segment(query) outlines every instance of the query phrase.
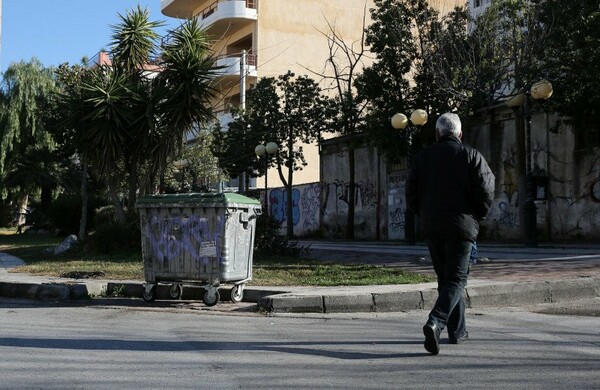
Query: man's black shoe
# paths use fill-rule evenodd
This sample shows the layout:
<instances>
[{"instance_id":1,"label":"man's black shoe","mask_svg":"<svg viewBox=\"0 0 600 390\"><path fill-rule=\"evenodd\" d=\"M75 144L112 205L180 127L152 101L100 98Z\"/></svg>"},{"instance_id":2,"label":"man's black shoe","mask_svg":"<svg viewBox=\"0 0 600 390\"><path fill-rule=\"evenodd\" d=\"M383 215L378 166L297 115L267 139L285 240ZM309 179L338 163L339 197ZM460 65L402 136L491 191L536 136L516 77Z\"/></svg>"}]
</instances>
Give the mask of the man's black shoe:
<instances>
[{"instance_id":1,"label":"man's black shoe","mask_svg":"<svg viewBox=\"0 0 600 390\"><path fill-rule=\"evenodd\" d=\"M423 332L425 336L425 340L424 345L425 349L431 354L436 355L439 353L439 341L440 329L435 324L427 323L423 328Z\"/></svg>"},{"instance_id":2,"label":"man's black shoe","mask_svg":"<svg viewBox=\"0 0 600 390\"><path fill-rule=\"evenodd\" d=\"M449 337L449 344L459 344L467 340L468 340L468 332L465 331L463 335L462 336L457 338L451 337Z\"/></svg>"}]
</instances>

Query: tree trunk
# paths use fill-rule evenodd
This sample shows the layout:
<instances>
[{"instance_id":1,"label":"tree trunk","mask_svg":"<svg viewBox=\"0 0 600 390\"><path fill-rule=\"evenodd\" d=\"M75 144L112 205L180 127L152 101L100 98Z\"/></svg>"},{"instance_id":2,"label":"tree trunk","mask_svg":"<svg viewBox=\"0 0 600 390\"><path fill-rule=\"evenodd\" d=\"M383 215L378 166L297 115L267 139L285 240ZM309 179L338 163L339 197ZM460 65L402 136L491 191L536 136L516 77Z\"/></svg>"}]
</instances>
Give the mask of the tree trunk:
<instances>
[{"instance_id":1,"label":"tree trunk","mask_svg":"<svg viewBox=\"0 0 600 390\"><path fill-rule=\"evenodd\" d=\"M293 146L294 146L292 134L291 133L288 142L289 157L288 160L288 176L286 188L286 201L287 236L290 239L294 238L293 223L293 202L293 176L294 166L292 157L293 155Z\"/></svg>"},{"instance_id":2,"label":"tree trunk","mask_svg":"<svg viewBox=\"0 0 600 390\"><path fill-rule=\"evenodd\" d=\"M138 180L138 169L137 158L133 157L130 160L129 168L128 181L128 188L127 211L129 213L134 213L135 203L137 198Z\"/></svg>"},{"instance_id":3,"label":"tree trunk","mask_svg":"<svg viewBox=\"0 0 600 390\"><path fill-rule=\"evenodd\" d=\"M84 158L82 158L82 173L80 190L81 192L81 198L82 202L80 223L78 237L80 241L86 237L87 220L88 210L88 204L87 181L87 177L88 169L87 164Z\"/></svg>"},{"instance_id":4,"label":"tree trunk","mask_svg":"<svg viewBox=\"0 0 600 390\"><path fill-rule=\"evenodd\" d=\"M108 178L107 180L109 193L111 197L113 204L115 207L115 214L118 222L122 223L126 223L127 218L121 201L120 200L116 191L116 186L112 183L112 179Z\"/></svg>"},{"instance_id":5,"label":"tree trunk","mask_svg":"<svg viewBox=\"0 0 600 390\"><path fill-rule=\"evenodd\" d=\"M28 203L28 194L26 193L20 193L18 197L17 204L17 211L18 213L16 223L17 221L18 232L20 233L22 228L26 223L26 215Z\"/></svg>"},{"instance_id":6,"label":"tree trunk","mask_svg":"<svg viewBox=\"0 0 600 390\"><path fill-rule=\"evenodd\" d=\"M288 169L288 180L285 179L281 166L278 162L277 171L286 191L285 190L286 196L285 200L286 206L285 214L286 216L286 238L293 238L294 234L293 235L292 202L292 175L293 169L291 168Z\"/></svg>"},{"instance_id":7,"label":"tree trunk","mask_svg":"<svg viewBox=\"0 0 600 390\"><path fill-rule=\"evenodd\" d=\"M347 200L348 202L348 212L346 230L345 239L354 239L355 202L356 187L355 180L355 154L354 141L351 137L348 149L349 171L349 191Z\"/></svg>"}]
</instances>

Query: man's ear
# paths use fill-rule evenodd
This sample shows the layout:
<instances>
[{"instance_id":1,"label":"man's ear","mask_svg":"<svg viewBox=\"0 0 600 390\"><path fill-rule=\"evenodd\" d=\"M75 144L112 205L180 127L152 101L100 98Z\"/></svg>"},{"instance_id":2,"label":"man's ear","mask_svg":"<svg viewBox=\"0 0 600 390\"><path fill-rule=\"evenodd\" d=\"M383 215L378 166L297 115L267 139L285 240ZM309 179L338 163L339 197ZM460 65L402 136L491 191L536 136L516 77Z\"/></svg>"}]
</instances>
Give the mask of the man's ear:
<instances>
[{"instance_id":1,"label":"man's ear","mask_svg":"<svg viewBox=\"0 0 600 390\"><path fill-rule=\"evenodd\" d=\"M459 139L463 140L462 139L463 134L461 130L459 134Z\"/></svg>"},{"instance_id":2,"label":"man's ear","mask_svg":"<svg viewBox=\"0 0 600 390\"><path fill-rule=\"evenodd\" d=\"M440 140L438 139L440 138L438 129L435 129L435 134L436 140Z\"/></svg>"}]
</instances>

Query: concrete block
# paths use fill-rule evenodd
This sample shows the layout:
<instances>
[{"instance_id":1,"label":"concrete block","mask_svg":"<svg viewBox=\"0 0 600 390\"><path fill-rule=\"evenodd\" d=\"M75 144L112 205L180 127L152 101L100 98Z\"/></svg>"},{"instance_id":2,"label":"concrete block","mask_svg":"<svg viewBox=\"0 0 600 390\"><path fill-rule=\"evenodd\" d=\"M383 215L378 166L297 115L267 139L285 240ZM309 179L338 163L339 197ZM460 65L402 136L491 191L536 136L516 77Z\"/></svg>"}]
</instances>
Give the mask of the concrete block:
<instances>
[{"instance_id":1,"label":"concrete block","mask_svg":"<svg viewBox=\"0 0 600 390\"><path fill-rule=\"evenodd\" d=\"M90 299L92 297L91 296L88 291L87 285L83 284L72 284L68 285L70 292L70 300Z\"/></svg>"},{"instance_id":2,"label":"concrete block","mask_svg":"<svg viewBox=\"0 0 600 390\"><path fill-rule=\"evenodd\" d=\"M435 304L436 300L437 302L438 294L437 289L426 289L428 290L424 290L420 291L423 307L423 308L428 310L432 308Z\"/></svg>"},{"instance_id":3,"label":"concrete block","mask_svg":"<svg viewBox=\"0 0 600 390\"><path fill-rule=\"evenodd\" d=\"M472 287L467 287L466 291L468 298L469 307L475 308L480 307L496 307L517 306L542 303L548 303L552 301L552 294L551 289L548 283L544 281L531 281L512 284L489 285Z\"/></svg>"},{"instance_id":4,"label":"concrete block","mask_svg":"<svg viewBox=\"0 0 600 390\"><path fill-rule=\"evenodd\" d=\"M259 287L246 287L244 290L244 295L243 302L251 302L255 303L259 302L263 298L272 295L280 294L284 294L287 292L285 291L264 290Z\"/></svg>"},{"instance_id":5,"label":"concrete block","mask_svg":"<svg viewBox=\"0 0 600 390\"><path fill-rule=\"evenodd\" d=\"M372 294L368 293L362 293L364 294L348 295L329 295L323 296L323 312L328 313L366 312L375 311L375 305Z\"/></svg>"},{"instance_id":6,"label":"concrete block","mask_svg":"<svg viewBox=\"0 0 600 390\"><path fill-rule=\"evenodd\" d=\"M422 296L420 291L412 291L408 292L403 292L381 293L382 294L374 293L373 297L375 305L375 311L382 312L403 311L423 309L423 303Z\"/></svg>"},{"instance_id":7,"label":"concrete block","mask_svg":"<svg viewBox=\"0 0 600 390\"><path fill-rule=\"evenodd\" d=\"M15 298L36 299L39 287L39 284L29 283L22 283L0 282L0 295L7 297Z\"/></svg>"},{"instance_id":8,"label":"concrete block","mask_svg":"<svg viewBox=\"0 0 600 390\"><path fill-rule=\"evenodd\" d=\"M258 308L270 312L296 312L319 313L324 313L323 301L323 297L319 296L302 296L282 294L283 295L272 295L261 298L257 304Z\"/></svg>"},{"instance_id":9,"label":"concrete block","mask_svg":"<svg viewBox=\"0 0 600 390\"><path fill-rule=\"evenodd\" d=\"M573 301L583 299L588 299L597 297L600 284L600 280L593 278L581 278L579 279L557 280L549 281L547 282L552 292L552 302Z\"/></svg>"},{"instance_id":10,"label":"concrete block","mask_svg":"<svg viewBox=\"0 0 600 390\"><path fill-rule=\"evenodd\" d=\"M70 300L70 291L69 287L63 284L41 284L38 289L36 299L44 301L66 301Z\"/></svg>"}]
</instances>

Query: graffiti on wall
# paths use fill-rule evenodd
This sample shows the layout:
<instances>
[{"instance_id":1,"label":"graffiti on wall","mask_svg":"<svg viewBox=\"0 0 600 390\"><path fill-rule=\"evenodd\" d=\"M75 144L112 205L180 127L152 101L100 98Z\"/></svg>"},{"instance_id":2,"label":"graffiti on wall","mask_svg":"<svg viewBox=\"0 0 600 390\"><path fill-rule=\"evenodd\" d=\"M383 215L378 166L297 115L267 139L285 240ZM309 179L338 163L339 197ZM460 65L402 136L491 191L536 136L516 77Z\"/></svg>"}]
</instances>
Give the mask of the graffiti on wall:
<instances>
[{"instance_id":1,"label":"graffiti on wall","mask_svg":"<svg viewBox=\"0 0 600 390\"><path fill-rule=\"evenodd\" d=\"M506 199L499 200L497 204L499 215L497 220L498 224L503 225L510 227L518 227L517 201L510 201L511 197L506 193L500 194L500 198L506 197ZM518 199L518 193L516 190L513 194L512 199Z\"/></svg>"},{"instance_id":2,"label":"graffiti on wall","mask_svg":"<svg viewBox=\"0 0 600 390\"><path fill-rule=\"evenodd\" d=\"M350 183L341 180L337 180L332 183L324 183L324 189L325 193L324 200L324 209L334 210L347 213L350 191ZM357 208L361 209L367 207L373 207L376 203L376 192L375 183L369 180L356 182L354 188L355 209Z\"/></svg>"},{"instance_id":3,"label":"graffiti on wall","mask_svg":"<svg viewBox=\"0 0 600 390\"><path fill-rule=\"evenodd\" d=\"M303 228L305 231L310 230L317 230L319 227L319 218L321 186L317 184L307 185L302 191L302 203Z\"/></svg>"},{"instance_id":4,"label":"graffiti on wall","mask_svg":"<svg viewBox=\"0 0 600 390\"><path fill-rule=\"evenodd\" d=\"M404 235L405 225L405 216L406 208L397 208L389 212L389 231L396 235L401 239L400 234Z\"/></svg>"},{"instance_id":5,"label":"graffiti on wall","mask_svg":"<svg viewBox=\"0 0 600 390\"><path fill-rule=\"evenodd\" d=\"M296 186L292 189L292 220L295 235L300 235L317 230L321 227L322 222L329 226L345 226L348 213L348 203L350 187L349 183L339 180L329 183L314 183ZM355 224L360 225L366 223L368 214L376 209L377 197L377 189L374 181L370 180L358 181L355 187ZM287 203L286 192L285 188L269 189L269 211L271 216L282 225L282 233L285 233L286 223L286 207Z\"/></svg>"},{"instance_id":6,"label":"graffiti on wall","mask_svg":"<svg viewBox=\"0 0 600 390\"><path fill-rule=\"evenodd\" d=\"M531 145L531 169L534 174L547 177L549 181L548 201L537 201L537 226L542 238L563 239L574 237L594 237L600 235L600 157L598 153L578 159L573 152L571 132L567 131L561 133L544 134L543 137L533 137ZM486 227L489 238L518 238L522 234L519 218L519 206L523 200L519 193L520 187L515 143L508 145L504 145L500 154L501 162L496 173L497 181L497 192L487 219L481 224ZM552 146L549 150L548 145Z\"/></svg>"},{"instance_id":7,"label":"graffiti on wall","mask_svg":"<svg viewBox=\"0 0 600 390\"><path fill-rule=\"evenodd\" d=\"M309 231L318 229L320 225L320 202L321 186L317 183L311 183L311 184L296 186L292 189L292 223L294 227L294 235L301 235ZM281 233L285 234L287 215L287 191L283 188L269 190L269 210L270 214L277 222L281 224Z\"/></svg>"},{"instance_id":8,"label":"graffiti on wall","mask_svg":"<svg viewBox=\"0 0 600 390\"><path fill-rule=\"evenodd\" d=\"M406 172L391 174L388 179L388 239L403 239L405 234L405 213L406 209L405 188L405 183L408 177L408 173Z\"/></svg>"},{"instance_id":9,"label":"graffiti on wall","mask_svg":"<svg viewBox=\"0 0 600 390\"><path fill-rule=\"evenodd\" d=\"M600 235L600 156L594 155L580 162L580 169L574 169L580 176L573 179L555 178L554 192L550 200L550 207L552 211L552 236L558 238L564 238L594 236ZM577 181L580 189L578 192L576 186Z\"/></svg>"},{"instance_id":10,"label":"graffiti on wall","mask_svg":"<svg viewBox=\"0 0 600 390\"><path fill-rule=\"evenodd\" d=\"M269 196L270 214L278 223L284 224L287 220L287 191L284 189L274 189L270 191ZM299 205L300 201L300 191L295 188L292 191L292 220L294 225L297 225L300 219L300 209Z\"/></svg>"}]
</instances>

